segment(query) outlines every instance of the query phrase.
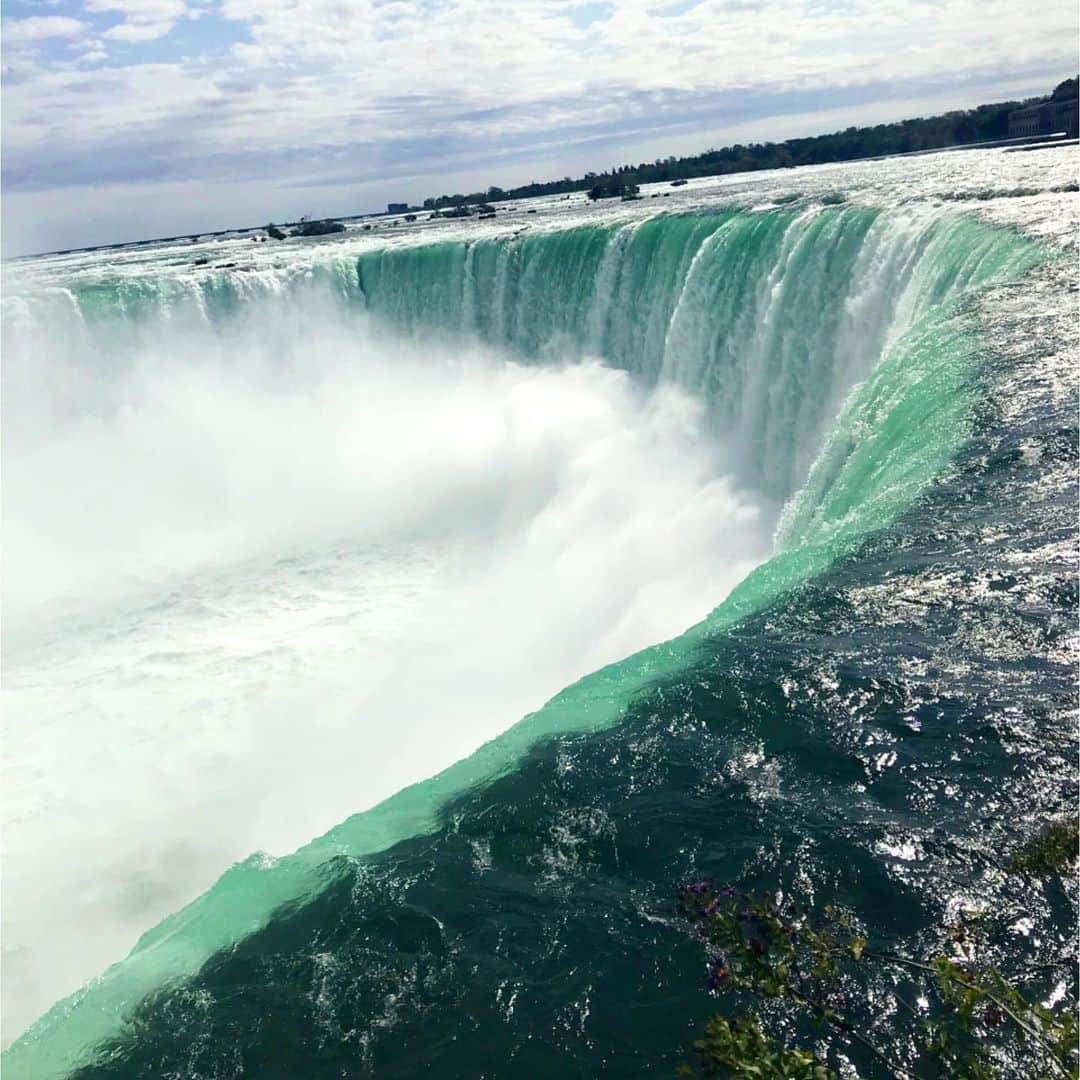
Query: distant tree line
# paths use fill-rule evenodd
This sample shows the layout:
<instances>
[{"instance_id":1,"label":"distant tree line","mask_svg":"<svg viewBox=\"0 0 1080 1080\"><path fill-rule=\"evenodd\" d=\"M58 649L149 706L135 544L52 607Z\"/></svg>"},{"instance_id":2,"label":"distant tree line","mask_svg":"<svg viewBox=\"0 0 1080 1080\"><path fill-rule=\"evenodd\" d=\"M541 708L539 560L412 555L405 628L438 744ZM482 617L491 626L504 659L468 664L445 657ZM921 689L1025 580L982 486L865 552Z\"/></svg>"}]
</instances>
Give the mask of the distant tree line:
<instances>
[{"instance_id":1,"label":"distant tree line","mask_svg":"<svg viewBox=\"0 0 1080 1080\"><path fill-rule=\"evenodd\" d=\"M1051 95L1019 101L1000 102L936 116L859 128L853 127L830 134L771 143L738 144L692 156L613 166L608 172L586 173L583 177L531 183L508 189L492 186L482 193L444 195L424 200L424 209L435 210L472 204L584 191L594 198L619 196L641 184L835 162L930 150L1003 139L1008 136L1008 116L1013 110L1031 105L1077 98L1078 78L1063 81Z\"/></svg>"}]
</instances>

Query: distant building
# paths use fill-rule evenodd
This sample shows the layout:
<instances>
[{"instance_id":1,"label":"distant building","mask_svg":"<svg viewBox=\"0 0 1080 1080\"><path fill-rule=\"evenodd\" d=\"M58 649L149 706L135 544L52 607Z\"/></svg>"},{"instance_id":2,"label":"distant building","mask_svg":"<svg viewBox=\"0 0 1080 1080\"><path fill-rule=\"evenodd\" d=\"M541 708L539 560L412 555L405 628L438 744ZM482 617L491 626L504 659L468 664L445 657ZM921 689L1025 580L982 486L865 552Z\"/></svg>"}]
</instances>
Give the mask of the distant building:
<instances>
[{"instance_id":1,"label":"distant building","mask_svg":"<svg viewBox=\"0 0 1080 1080\"><path fill-rule=\"evenodd\" d=\"M1009 114L1008 123L1009 137L1016 138L1048 135L1062 133L1075 139L1078 135L1078 121L1080 121L1080 108L1076 99L1053 101L1016 110Z\"/></svg>"},{"instance_id":2,"label":"distant building","mask_svg":"<svg viewBox=\"0 0 1080 1080\"><path fill-rule=\"evenodd\" d=\"M409 207L407 203L389 203L387 212L390 214L402 214L408 211Z\"/></svg>"}]
</instances>

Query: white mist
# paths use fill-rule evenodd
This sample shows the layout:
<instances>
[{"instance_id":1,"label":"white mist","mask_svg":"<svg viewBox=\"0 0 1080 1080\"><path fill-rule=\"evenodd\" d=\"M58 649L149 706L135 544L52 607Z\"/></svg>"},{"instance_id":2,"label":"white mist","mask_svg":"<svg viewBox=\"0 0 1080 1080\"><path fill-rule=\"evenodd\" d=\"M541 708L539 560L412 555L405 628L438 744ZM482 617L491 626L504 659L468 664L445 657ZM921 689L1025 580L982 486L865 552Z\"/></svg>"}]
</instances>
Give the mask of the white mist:
<instances>
[{"instance_id":1,"label":"white mist","mask_svg":"<svg viewBox=\"0 0 1080 1080\"><path fill-rule=\"evenodd\" d=\"M485 352L382 338L314 294L288 307L256 304L226 332L181 319L118 333L105 352L98 337L37 324L7 354L5 476L5 860L3 928L5 1041L15 1037L44 1009L127 951L141 933L206 889L227 866L257 849L283 854L344 818L468 754L584 673L683 629L707 613L768 552L774 509L735 489L696 403L672 387L648 394L600 363L529 369Z\"/></svg>"}]
</instances>

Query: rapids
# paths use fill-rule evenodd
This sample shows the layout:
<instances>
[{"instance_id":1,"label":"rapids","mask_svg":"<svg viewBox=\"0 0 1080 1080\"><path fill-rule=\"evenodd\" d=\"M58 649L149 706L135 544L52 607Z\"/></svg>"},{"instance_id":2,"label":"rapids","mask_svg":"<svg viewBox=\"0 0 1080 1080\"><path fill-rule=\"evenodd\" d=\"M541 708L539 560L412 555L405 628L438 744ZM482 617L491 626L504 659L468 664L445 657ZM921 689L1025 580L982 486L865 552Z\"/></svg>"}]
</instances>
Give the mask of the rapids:
<instances>
[{"instance_id":1,"label":"rapids","mask_svg":"<svg viewBox=\"0 0 1080 1080\"><path fill-rule=\"evenodd\" d=\"M766 659L757 677L773 689L746 688L745 639L795 641L793 627L829 605L801 600L841 574L840 590L888 589L884 571L865 553L880 538L922 529L926 508L963 455L996 437L986 407L1012 373L988 359L1024 347L992 314L1009 306L1009 288L1050 295L1042 361L1065 348L1060 242L1034 237L1070 197L1048 190L961 206L926 178L939 161L906 164L938 197L891 201L871 183L893 166L836 168L795 198L757 177L737 190L690 191L688 204L575 211L568 221L543 205L534 225L444 233L435 225L397 236L352 235L221 268L195 260L209 245L64 256L10 268L5 298L5 1015L20 1028L72 990L4 1055L13 1076L63 1075L104 1038L129 1032L101 1061L137 1061L145 1049L161 1067L171 1049L163 1015L181 1016L202 1068L231 1074L213 992L184 987L210 959L269 937L275 957L300 911L371 921L374 964L392 982L405 976L378 914L405 888L392 862L446 850L405 876L436 888L464 870L456 861L460 821L482 879L499 844L472 819L517 820L542 921L573 918L562 906L577 884L591 888L585 852L635 828L634 792L653 786L671 806L664 842L679 845L677 824L715 846L701 825L692 825L694 793L715 767L732 778L763 771L800 682L812 688L808 713L787 721L814 727L813 700L832 701L847 676ZM307 1046L317 1029L328 1063L355 1049L367 1068L409 1073L377 1031L414 1022L370 1001L355 954L297 946L322 974L268 961L287 1006L285 1055ZM722 741L735 737L688 689L773 703L745 706L762 726L761 741L718 748L705 766L692 743L703 722ZM425 974L446 990L510 995L497 940L470 977L444 939L422 947L442 959ZM632 872L606 868L628 941L673 869L660 855ZM686 760L696 779L632 775L619 795L602 775L596 754L652 768L636 749L646 728L653 754ZM820 747L820 760L780 764L794 789L827 783L837 747ZM530 792L581 769L581 786L559 779L560 807L515 804L514 777ZM900 839L854 840L865 875ZM896 647L885 631L855 649L851 671ZM563 1048L586 1072L612 1036ZM830 709L858 711L879 692L847 686ZM797 804L810 835L823 811L807 792ZM772 780L724 797L758 804ZM989 537L995 508L989 492L977 504ZM798 842L765 821L777 853ZM815 868L834 875L843 844ZM837 176L862 198L836 196ZM596 927L575 948L597 948Z\"/></svg>"}]
</instances>

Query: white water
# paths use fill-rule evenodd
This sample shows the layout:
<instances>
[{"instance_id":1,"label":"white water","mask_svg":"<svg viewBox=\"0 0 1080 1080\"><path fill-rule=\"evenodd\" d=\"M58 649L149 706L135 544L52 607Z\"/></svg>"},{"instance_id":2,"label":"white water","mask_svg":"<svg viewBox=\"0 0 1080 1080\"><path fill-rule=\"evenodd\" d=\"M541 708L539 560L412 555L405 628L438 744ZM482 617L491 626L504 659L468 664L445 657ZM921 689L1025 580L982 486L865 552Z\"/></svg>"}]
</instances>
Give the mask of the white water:
<instances>
[{"instance_id":1,"label":"white water","mask_svg":"<svg viewBox=\"0 0 1080 1080\"><path fill-rule=\"evenodd\" d=\"M229 863L257 848L281 852L466 753L578 675L684 628L709 611L768 549L775 508L732 487L725 449L707 435L697 405L673 388L647 395L621 374L592 365L523 370L491 354L416 349L377 338L314 301L259 310L223 338L178 315L109 350L90 343L63 292L50 316L36 315L4 366L5 710L4 1039L9 1041L44 1008L125 952L139 934L208 886ZM984 202L985 187L1055 186L1075 174L1070 160L984 153L800 172L800 185L823 190L838 182L877 205L959 191L978 180L978 211L1053 234L1062 195ZM44 259L25 270L47 288L72 277L183 276L206 245ZM246 259L250 278L275 277L270 260L326 260L319 245L279 249L243 240L220 245L219 256ZM691 185L670 201L695 205L725 189L786 195L794 173ZM630 203L618 208L551 209L555 214L636 218L656 211ZM350 236L341 250L381 244L383 238ZM684 310L668 336L687 332Z\"/></svg>"},{"instance_id":2,"label":"white water","mask_svg":"<svg viewBox=\"0 0 1080 1080\"><path fill-rule=\"evenodd\" d=\"M282 854L344 818L465 755L572 679L695 622L767 553L775 510L727 483L722 449L704 432L699 405L673 388L646 394L625 375L594 364L526 369L478 352L419 352L366 332L356 315L313 303L306 313L259 308L229 332L162 333L110 358L75 354L70 334L38 337L39 367L9 385L4 507L6 538L4 1015L8 1042L46 1007L128 950L140 933L208 887L229 864L257 849ZM75 394L63 372L81 372Z\"/></svg>"}]
</instances>

